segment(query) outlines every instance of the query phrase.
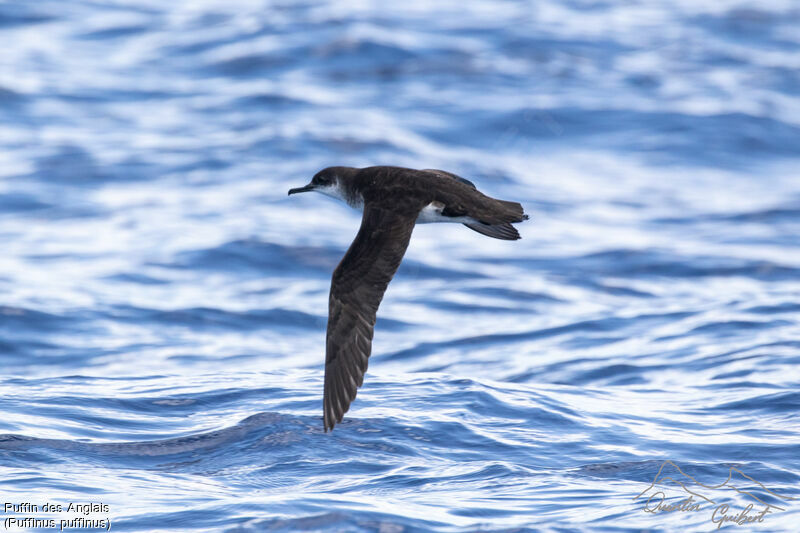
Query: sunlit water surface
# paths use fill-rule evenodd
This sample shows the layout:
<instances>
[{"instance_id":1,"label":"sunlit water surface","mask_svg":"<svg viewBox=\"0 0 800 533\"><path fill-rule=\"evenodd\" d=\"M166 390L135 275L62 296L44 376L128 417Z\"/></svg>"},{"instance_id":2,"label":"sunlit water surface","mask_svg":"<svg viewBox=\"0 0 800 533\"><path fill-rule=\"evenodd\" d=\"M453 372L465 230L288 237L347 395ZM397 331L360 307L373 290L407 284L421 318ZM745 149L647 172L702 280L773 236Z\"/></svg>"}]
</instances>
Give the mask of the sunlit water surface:
<instances>
[{"instance_id":1,"label":"sunlit water surface","mask_svg":"<svg viewBox=\"0 0 800 533\"><path fill-rule=\"evenodd\" d=\"M366 3L119 0L110 2L43 0L0 3L0 362L0 494L4 503L103 503L113 531L656 531L714 531L709 503L702 512L645 513L639 498L667 459L707 486L722 483L732 466L753 479L736 482L777 508L751 531L797 531L800 499L800 52L800 11L794 2L590 2L586 1ZM334 164L361 166L384 164L451 170L471 179L489 195L521 201L530 215L519 242L494 241L457 225L420 226L380 310L368 377L344 423L325 435L320 417L329 276L358 229L359 214L320 195L286 197L287 188L304 184L317 169ZM2 517L66 518L69 514L4 512ZM732 508L749 502L728 490Z\"/></svg>"}]
</instances>

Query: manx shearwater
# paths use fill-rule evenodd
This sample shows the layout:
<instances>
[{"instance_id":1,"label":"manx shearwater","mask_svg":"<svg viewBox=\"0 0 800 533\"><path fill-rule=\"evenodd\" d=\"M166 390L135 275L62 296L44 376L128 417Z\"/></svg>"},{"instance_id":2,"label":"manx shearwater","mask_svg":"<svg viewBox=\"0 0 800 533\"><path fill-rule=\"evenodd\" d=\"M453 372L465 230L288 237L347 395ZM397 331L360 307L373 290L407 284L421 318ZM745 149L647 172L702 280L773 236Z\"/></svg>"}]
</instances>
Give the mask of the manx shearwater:
<instances>
[{"instance_id":1,"label":"manx shearwater","mask_svg":"<svg viewBox=\"0 0 800 533\"><path fill-rule=\"evenodd\" d=\"M307 186L289 190L288 194L316 191L344 201L353 208L363 210L362 222L354 241L333 273L329 299L323 405L324 431L332 430L335 424L341 422L362 383L367 368L377 311L386 289L397 269L408 246L413 229L416 223L456 222L484 235L503 240L515 240L521 237L512 224L528 219L519 203L491 198L479 192L473 183L452 173L431 169L419 170L387 166L361 168L329 167L318 172Z\"/></svg>"}]
</instances>

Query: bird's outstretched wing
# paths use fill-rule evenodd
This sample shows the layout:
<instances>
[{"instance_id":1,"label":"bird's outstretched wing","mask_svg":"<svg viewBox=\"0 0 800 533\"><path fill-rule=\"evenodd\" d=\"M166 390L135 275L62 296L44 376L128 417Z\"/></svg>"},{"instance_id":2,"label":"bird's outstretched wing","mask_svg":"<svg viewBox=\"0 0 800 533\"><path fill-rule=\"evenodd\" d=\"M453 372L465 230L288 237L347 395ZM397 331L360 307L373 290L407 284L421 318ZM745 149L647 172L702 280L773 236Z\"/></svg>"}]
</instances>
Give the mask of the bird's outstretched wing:
<instances>
[{"instance_id":1,"label":"bird's outstretched wing","mask_svg":"<svg viewBox=\"0 0 800 533\"><path fill-rule=\"evenodd\" d=\"M427 172L441 176L449 177L461 182L471 187L471 188L476 189L476 187L474 183L464 178L453 173L438 169L423 169L423 172Z\"/></svg>"},{"instance_id":2,"label":"bird's outstretched wing","mask_svg":"<svg viewBox=\"0 0 800 533\"><path fill-rule=\"evenodd\" d=\"M361 386L368 364L377 310L388 285L400 264L408 245L419 212L417 208L399 209L366 204L364 210L361 227L354 241L333 274L329 299L323 408L323 418L325 431L332 429L342 418L356 396L357 388Z\"/></svg>"}]
</instances>

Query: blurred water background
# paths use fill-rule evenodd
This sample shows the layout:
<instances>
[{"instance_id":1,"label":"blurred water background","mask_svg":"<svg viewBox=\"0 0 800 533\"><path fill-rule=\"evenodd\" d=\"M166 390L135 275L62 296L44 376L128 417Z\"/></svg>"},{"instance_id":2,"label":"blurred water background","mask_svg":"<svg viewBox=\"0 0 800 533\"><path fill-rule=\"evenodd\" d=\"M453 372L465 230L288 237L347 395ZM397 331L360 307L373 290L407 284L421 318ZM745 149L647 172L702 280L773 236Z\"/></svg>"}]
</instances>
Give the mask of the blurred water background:
<instances>
[{"instance_id":1,"label":"blurred water background","mask_svg":"<svg viewBox=\"0 0 800 533\"><path fill-rule=\"evenodd\" d=\"M104 502L114 531L713 531L710 512L648 514L634 497L646 488L666 458L707 484L721 483L732 465L785 497L800 497L800 8L796 2L547 0L534 2L366 2L187 0L19 0L0 3L0 387L0 494L4 502ZM486 238L456 224L417 227L408 254L381 307L368 377L344 423L324 435L320 416L329 276L358 229L360 214L320 195L285 196L327 165L369 166L377 164L447 169L474 181L489 195L522 202L532 219L519 227L524 239L509 243ZM727 530L797 531L800 500L786 503L743 481L776 508L760 523Z\"/></svg>"}]
</instances>

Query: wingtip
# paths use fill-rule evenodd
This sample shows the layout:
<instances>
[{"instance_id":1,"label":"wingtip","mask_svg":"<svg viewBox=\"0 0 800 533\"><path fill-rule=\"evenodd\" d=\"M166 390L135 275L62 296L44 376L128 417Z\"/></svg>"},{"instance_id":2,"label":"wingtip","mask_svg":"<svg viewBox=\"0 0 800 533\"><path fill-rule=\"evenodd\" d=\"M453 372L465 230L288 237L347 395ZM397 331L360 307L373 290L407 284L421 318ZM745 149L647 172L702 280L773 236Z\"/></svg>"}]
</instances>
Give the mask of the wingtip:
<instances>
[{"instance_id":1,"label":"wingtip","mask_svg":"<svg viewBox=\"0 0 800 533\"><path fill-rule=\"evenodd\" d=\"M325 403L323 409L323 428L325 433L332 431L337 423L337 418L336 413L332 409L334 408ZM341 420L341 416L338 421L339 423Z\"/></svg>"}]
</instances>

